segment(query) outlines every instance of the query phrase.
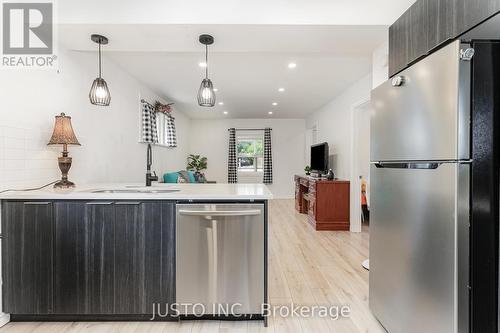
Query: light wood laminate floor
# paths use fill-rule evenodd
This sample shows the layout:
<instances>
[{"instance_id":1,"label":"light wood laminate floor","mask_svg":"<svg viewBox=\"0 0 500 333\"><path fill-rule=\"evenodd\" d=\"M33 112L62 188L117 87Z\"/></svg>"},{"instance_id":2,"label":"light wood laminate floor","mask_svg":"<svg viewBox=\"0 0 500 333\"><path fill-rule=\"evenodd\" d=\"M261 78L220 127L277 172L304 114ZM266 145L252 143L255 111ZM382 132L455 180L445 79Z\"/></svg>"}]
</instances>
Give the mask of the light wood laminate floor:
<instances>
[{"instance_id":1,"label":"light wood laminate floor","mask_svg":"<svg viewBox=\"0 0 500 333\"><path fill-rule=\"evenodd\" d=\"M307 224L306 216L294 212L294 200L274 200L270 202L269 257L269 294L271 304L322 305L349 305L351 309L350 317L337 320L326 318L284 318L276 316L269 319L269 328L264 328L261 321L239 322L217 321L184 321L180 323L145 322L77 322L55 323L10 323L0 329L0 333L82 333L86 332L105 333L125 333L148 332L153 333L184 332L274 332L278 333L305 332L311 333L324 332L344 333L353 332L385 332L368 309L368 272L362 268L361 262L368 257L368 233L365 228L362 233L336 232L316 232Z\"/></svg>"}]
</instances>

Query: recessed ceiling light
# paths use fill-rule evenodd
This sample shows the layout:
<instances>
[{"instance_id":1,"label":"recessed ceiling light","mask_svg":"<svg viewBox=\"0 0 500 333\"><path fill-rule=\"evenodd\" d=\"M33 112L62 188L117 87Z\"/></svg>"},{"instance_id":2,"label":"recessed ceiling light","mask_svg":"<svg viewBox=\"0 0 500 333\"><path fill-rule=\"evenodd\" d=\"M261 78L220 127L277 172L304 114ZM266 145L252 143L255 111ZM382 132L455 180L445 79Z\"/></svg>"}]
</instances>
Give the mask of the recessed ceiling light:
<instances>
[{"instance_id":1,"label":"recessed ceiling light","mask_svg":"<svg viewBox=\"0 0 500 333\"><path fill-rule=\"evenodd\" d=\"M218 88L213 88L213 91L216 92L218 91Z\"/></svg>"},{"instance_id":2,"label":"recessed ceiling light","mask_svg":"<svg viewBox=\"0 0 500 333\"><path fill-rule=\"evenodd\" d=\"M280 92L284 92L285 90L285 88L279 88L278 91Z\"/></svg>"},{"instance_id":3,"label":"recessed ceiling light","mask_svg":"<svg viewBox=\"0 0 500 333\"><path fill-rule=\"evenodd\" d=\"M293 69L297 67L297 64L293 62L292 62L288 64L288 68Z\"/></svg>"},{"instance_id":4,"label":"recessed ceiling light","mask_svg":"<svg viewBox=\"0 0 500 333\"><path fill-rule=\"evenodd\" d=\"M277 106L279 104L277 102L273 102L272 104L273 106Z\"/></svg>"},{"instance_id":5,"label":"recessed ceiling light","mask_svg":"<svg viewBox=\"0 0 500 333\"><path fill-rule=\"evenodd\" d=\"M274 113L271 111L269 111L268 114L271 115Z\"/></svg>"},{"instance_id":6,"label":"recessed ceiling light","mask_svg":"<svg viewBox=\"0 0 500 333\"><path fill-rule=\"evenodd\" d=\"M201 62L200 61L199 66L203 68L207 67L207 63L205 62Z\"/></svg>"},{"instance_id":7,"label":"recessed ceiling light","mask_svg":"<svg viewBox=\"0 0 500 333\"><path fill-rule=\"evenodd\" d=\"M224 111L223 114L226 115L229 113L226 111Z\"/></svg>"},{"instance_id":8,"label":"recessed ceiling light","mask_svg":"<svg viewBox=\"0 0 500 333\"><path fill-rule=\"evenodd\" d=\"M222 102L217 103L220 105L224 105L224 103Z\"/></svg>"}]
</instances>

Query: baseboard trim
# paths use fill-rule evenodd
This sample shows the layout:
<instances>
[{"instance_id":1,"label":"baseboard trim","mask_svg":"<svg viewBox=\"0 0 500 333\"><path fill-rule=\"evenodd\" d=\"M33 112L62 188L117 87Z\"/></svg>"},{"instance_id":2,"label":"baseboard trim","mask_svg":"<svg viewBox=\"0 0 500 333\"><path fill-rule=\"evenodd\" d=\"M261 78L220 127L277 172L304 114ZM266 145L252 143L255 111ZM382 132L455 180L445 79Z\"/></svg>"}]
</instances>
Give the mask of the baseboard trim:
<instances>
[{"instance_id":1,"label":"baseboard trim","mask_svg":"<svg viewBox=\"0 0 500 333\"><path fill-rule=\"evenodd\" d=\"M2 313L0 316L0 327L4 326L5 325L10 322L10 314Z\"/></svg>"},{"instance_id":2,"label":"baseboard trim","mask_svg":"<svg viewBox=\"0 0 500 333\"><path fill-rule=\"evenodd\" d=\"M15 315L11 315L11 321L16 322L38 321L47 322L55 322L59 321L63 322L74 321L87 321L91 322L98 321L144 321L179 321L179 318L172 317L170 316L162 318L160 317L156 317L155 320L151 320L151 315L140 315L134 314L126 315L128 314L118 315L83 315L61 314L39 315L21 315L17 314Z\"/></svg>"},{"instance_id":3,"label":"baseboard trim","mask_svg":"<svg viewBox=\"0 0 500 333\"><path fill-rule=\"evenodd\" d=\"M50 322L59 321L63 322L74 321L104 321L151 321L151 315L136 315L132 314L130 315L75 315L54 314L50 315L13 315L9 318L1 325L4 325L10 321L17 322L28 322L33 321ZM163 318L157 317L154 321L165 321L194 320L218 320L227 321L264 320L264 316L261 314L255 314L232 316L234 315L212 315L207 315L200 316L190 315L181 315L177 317L170 316ZM7 313L6 317L10 317Z\"/></svg>"}]
</instances>

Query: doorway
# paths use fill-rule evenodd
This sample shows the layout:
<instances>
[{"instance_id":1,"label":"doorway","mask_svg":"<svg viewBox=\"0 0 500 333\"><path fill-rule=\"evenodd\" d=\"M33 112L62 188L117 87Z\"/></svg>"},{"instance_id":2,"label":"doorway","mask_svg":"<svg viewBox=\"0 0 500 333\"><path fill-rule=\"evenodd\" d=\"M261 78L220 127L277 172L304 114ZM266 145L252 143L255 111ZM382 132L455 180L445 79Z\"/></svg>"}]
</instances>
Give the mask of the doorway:
<instances>
[{"instance_id":1,"label":"doorway","mask_svg":"<svg viewBox=\"0 0 500 333\"><path fill-rule=\"evenodd\" d=\"M370 191L370 121L371 107L370 100L367 99L353 105L352 110L352 152L351 156L352 160L351 167L351 202L353 203L351 207L351 214L352 226L351 231L359 232L364 231L368 231L369 219Z\"/></svg>"}]
</instances>

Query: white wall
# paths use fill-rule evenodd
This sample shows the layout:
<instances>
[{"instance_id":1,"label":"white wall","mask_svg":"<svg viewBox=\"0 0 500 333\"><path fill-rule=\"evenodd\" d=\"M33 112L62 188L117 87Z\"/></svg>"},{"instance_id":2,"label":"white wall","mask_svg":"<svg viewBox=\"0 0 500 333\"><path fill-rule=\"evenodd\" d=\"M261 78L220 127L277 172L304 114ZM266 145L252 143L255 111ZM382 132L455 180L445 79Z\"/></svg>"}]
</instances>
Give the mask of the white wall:
<instances>
[{"instance_id":1,"label":"white wall","mask_svg":"<svg viewBox=\"0 0 500 333\"><path fill-rule=\"evenodd\" d=\"M158 97L128 74L123 69L104 58L103 76L107 81L111 91L112 99L110 107L99 107L91 105L88 99L89 88L96 74L96 54L90 54L61 50L59 55L60 65L60 74L53 71L18 70L2 71L0 78L0 188L11 186L29 186L47 183L60 177L56 159L62 148L46 146L52 132L55 115L64 112L72 117L73 126L82 147L69 146L70 154L73 158L73 165L70 171L70 179L78 184L101 182L143 182L145 173L146 145L138 143L140 136L140 97L152 102ZM154 147L154 164L153 169L160 173L167 169L183 167L188 153L190 120L180 112L175 112L179 147L174 149Z\"/></svg>"},{"instance_id":2,"label":"white wall","mask_svg":"<svg viewBox=\"0 0 500 333\"><path fill-rule=\"evenodd\" d=\"M227 183L228 128L261 128L268 127L272 128L273 170L273 184L268 187L276 198L290 198L294 196L294 186L293 175L302 173L305 165L304 146L305 120L301 119L222 119L217 120L192 120L191 129L190 152L207 156L208 160L208 167L206 174L208 179L223 183Z\"/></svg>"},{"instance_id":3,"label":"white wall","mask_svg":"<svg viewBox=\"0 0 500 333\"><path fill-rule=\"evenodd\" d=\"M329 103L318 110L310 114L306 120L306 127L311 128L316 124L318 129L317 135L318 137L318 142L328 142L330 147L330 154L334 155L333 160L333 170L338 178L346 179L350 179L351 157L351 142L352 136L351 129L352 125L351 112L352 107L358 103L369 99L372 84L371 75L367 75L349 87L342 93L336 97Z\"/></svg>"},{"instance_id":4,"label":"white wall","mask_svg":"<svg viewBox=\"0 0 500 333\"><path fill-rule=\"evenodd\" d=\"M388 66L388 56L389 52L388 45L388 40L374 50L372 57L372 87L375 88L387 80L389 71Z\"/></svg>"}]
</instances>

